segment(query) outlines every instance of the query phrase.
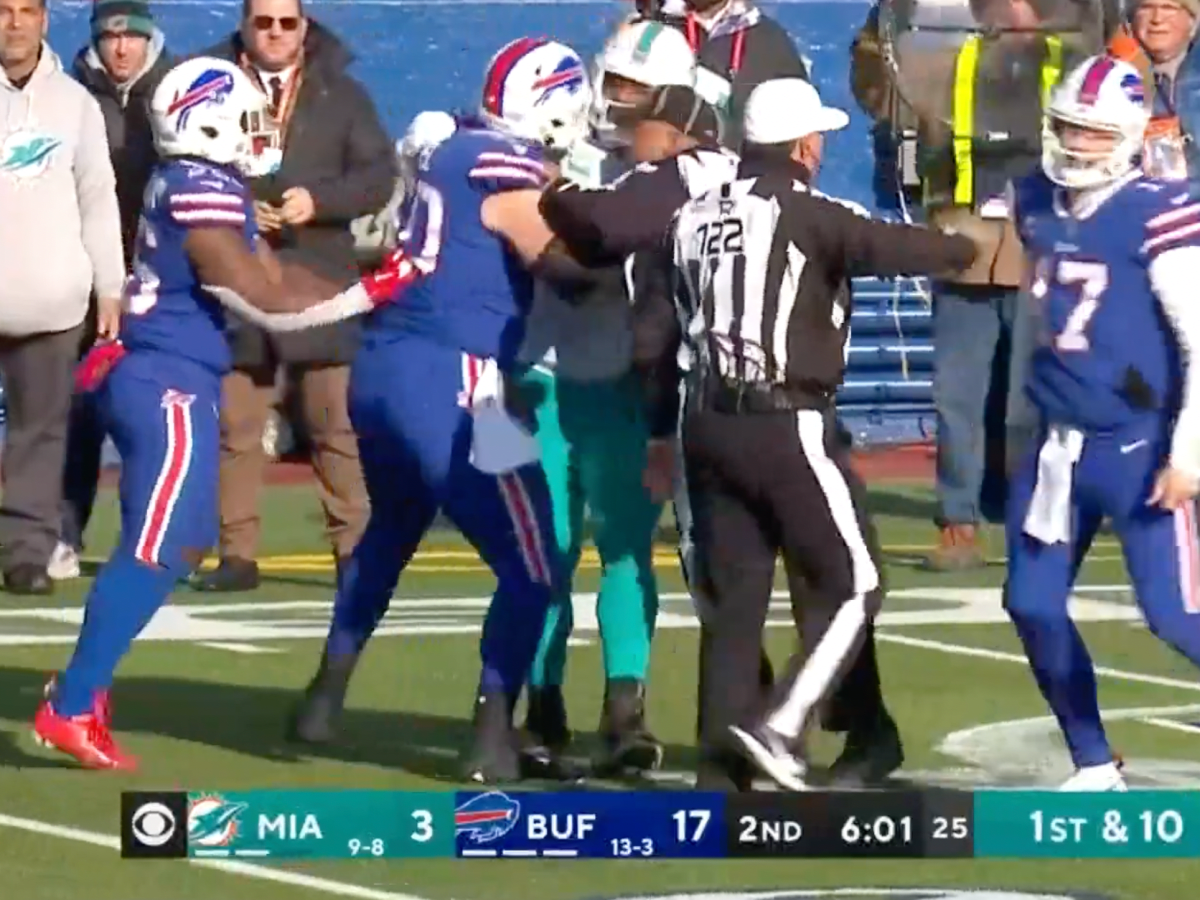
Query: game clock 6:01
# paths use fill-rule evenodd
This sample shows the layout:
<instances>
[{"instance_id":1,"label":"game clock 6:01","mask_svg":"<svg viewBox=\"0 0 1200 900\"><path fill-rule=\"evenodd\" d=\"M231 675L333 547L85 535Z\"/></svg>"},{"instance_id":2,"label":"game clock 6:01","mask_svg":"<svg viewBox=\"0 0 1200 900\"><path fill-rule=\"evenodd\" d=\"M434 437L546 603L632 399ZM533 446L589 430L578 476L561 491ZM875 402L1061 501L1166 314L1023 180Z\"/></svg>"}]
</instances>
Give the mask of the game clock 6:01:
<instances>
[{"instance_id":1,"label":"game clock 6:01","mask_svg":"<svg viewBox=\"0 0 1200 900\"><path fill-rule=\"evenodd\" d=\"M864 792L740 795L731 795L726 813L729 856L858 857L970 857L973 852L972 827L972 802L969 792Z\"/></svg>"}]
</instances>

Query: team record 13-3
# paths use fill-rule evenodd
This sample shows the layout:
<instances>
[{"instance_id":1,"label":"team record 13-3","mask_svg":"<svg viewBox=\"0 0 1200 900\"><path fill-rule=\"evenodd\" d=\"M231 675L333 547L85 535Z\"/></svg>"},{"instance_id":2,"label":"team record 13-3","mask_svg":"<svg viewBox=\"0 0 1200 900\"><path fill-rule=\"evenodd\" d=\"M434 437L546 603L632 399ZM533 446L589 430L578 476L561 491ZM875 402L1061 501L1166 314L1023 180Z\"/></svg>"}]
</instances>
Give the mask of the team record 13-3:
<instances>
[{"instance_id":1,"label":"team record 13-3","mask_svg":"<svg viewBox=\"0 0 1200 900\"><path fill-rule=\"evenodd\" d=\"M1200 792L1172 791L1085 793L1010 790L978 791L930 790L719 794L663 791L469 792L422 793L343 790L269 790L238 792L134 792L122 794L122 855L129 858L352 859L439 858L721 859L739 857L878 858L1200 858Z\"/></svg>"}]
</instances>

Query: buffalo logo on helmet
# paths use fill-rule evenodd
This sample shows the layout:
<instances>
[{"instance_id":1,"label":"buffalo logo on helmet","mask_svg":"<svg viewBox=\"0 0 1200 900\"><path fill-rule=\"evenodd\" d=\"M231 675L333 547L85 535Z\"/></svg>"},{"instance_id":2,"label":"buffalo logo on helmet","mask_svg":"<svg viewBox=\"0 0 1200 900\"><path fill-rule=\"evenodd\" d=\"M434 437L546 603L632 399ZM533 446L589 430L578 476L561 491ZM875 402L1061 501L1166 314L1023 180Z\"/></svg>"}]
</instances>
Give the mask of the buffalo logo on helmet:
<instances>
[{"instance_id":1,"label":"buffalo logo on helmet","mask_svg":"<svg viewBox=\"0 0 1200 900\"><path fill-rule=\"evenodd\" d=\"M177 126L180 129L184 128L191 111L206 103L222 103L233 92L234 78L232 72L214 68L207 70L197 77L187 89L173 100L167 110L167 116L178 115Z\"/></svg>"}]
</instances>

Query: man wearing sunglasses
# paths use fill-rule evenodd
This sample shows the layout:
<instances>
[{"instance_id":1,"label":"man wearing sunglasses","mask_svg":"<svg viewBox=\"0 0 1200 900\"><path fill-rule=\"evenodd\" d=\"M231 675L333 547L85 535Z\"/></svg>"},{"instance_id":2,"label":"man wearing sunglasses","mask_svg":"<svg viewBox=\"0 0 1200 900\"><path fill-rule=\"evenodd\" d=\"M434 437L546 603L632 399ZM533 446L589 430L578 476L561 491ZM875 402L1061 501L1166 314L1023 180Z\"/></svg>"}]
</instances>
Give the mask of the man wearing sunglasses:
<instances>
[{"instance_id":1,"label":"man wearing sunglasses","mask_svg":"<svg viewBox=\"0 0 1200 900\"><path fill-rule=\"evenodd\" d=\"M244 0L239 30L206 54L238 63L265 94L278 127L279 166L273 174L252 182L259 229L282 259L302 265L330 279L348 283L357 276L355 249L349 226L353 220L384 207L391 196L396 173L393 147L364 88L346 72L353 55L331 31L305 15L300 0ZM259 525L257 496L265 460L262 436L276 399L277 376L282 368L286 384L293 387L312 456L332 549L338 562L349 557L366 523L367 505L355 438L346 406L350 362L358 344L358 324L347 322L303 333L273 336L240 321L233 339L234 371L225 379L222 423L220 567L196 584L207 591L253 590L259 581L255 557Z\"/></svg>"}]
</instances>

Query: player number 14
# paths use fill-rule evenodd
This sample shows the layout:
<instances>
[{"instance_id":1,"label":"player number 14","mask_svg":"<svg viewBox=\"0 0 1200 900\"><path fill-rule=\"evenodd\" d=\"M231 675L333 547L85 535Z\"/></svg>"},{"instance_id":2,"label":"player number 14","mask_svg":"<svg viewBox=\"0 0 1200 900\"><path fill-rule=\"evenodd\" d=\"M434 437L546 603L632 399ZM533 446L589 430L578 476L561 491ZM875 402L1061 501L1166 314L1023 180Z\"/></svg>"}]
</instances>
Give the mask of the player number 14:
<instances>
[{"instance_id":1,"label":"player number 14","mask_svg":"<svg viewBox=\"0 0 1200 900\"><path fill-rule=\"evenodd\" d=\"M677 840L681 843L693 843L701 841L712 816L710 810L679 810L672 815L676 826L676 832Z\"/></svg>"},{"instance_id":2,"label":"player number 14","mask_svg":"<svg viewBox=\"0 0 1200 900\"><path fill-rule=\"evenodd\" d=\"M1085 352L1091 347L1085 330L1097 311L1109 281L1109 274L1107 265L1097 262L1066 259L1060 259L1056 268L1056 280L1064 287L1077 289L1079 293L1078 301L1068 316L1063 328L1055 339L1055 348L1061 352Z\"/></svg>"}]
</instances>

